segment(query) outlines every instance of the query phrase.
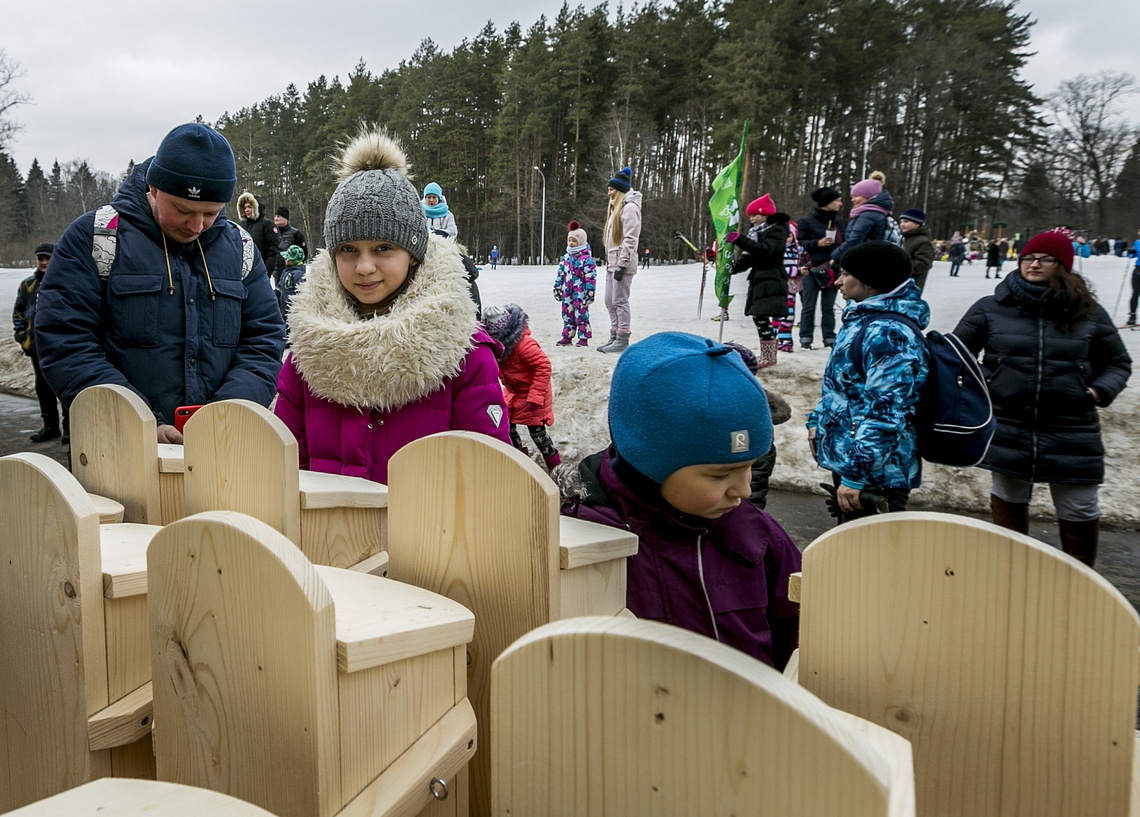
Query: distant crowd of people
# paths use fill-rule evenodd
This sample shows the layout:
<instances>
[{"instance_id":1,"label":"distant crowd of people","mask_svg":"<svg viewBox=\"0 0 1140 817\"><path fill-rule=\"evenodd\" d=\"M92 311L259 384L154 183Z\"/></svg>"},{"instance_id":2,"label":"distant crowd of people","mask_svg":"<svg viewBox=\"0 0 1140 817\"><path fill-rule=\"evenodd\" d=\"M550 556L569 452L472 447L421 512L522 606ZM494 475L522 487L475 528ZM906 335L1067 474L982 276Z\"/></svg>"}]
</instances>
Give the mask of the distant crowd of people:
<instances>
[{"instance_id":1,"label":"distant crowd of people","mask_svg":"<svg viewBox=\"0 0 1140 817\"><path fill-rule=\"evenodd\" d=\"M154 414L159 442L183 442L173 420L177 408L237 397L270 406L297 439L301 468L387 481L390 456L413 440L448 429L481 433L530 454L521 425L562 492L563 513L635 532L641 545L628 564L626 605L636 615L702 632L779 668L797 647L799 606L788 599L788 576L801 568L798 548L763 506L776 453L772 426L791 417L786 403L764 390L759 377L778 351L792 352L799 301L798 345L831 347L816 404L806 419L806 447L830 477L831 508L839 524L870 514L904 510L923 476L917 413L933 364L924 333L931 314L922 292L934 260L946 254L957 277L969 239L957 235L943 246L932 241L922 209L896 210L881 172L850 186L847 217L838 187L815 187L812 212L795 221L767 193L746 204L747 224L723 237L739 252L731 268L749 279L744 311L757 328L758 351L677 331L634 338L633 281L652 256L640 243L643 198L626 166L609 178L598 264L581 222L571 221L552 287L563 320L557 347L591 346L590 310L600 285L609 333L599 350L615 359L607 411L610 442L579 462L564 462L547 429L554 423L552 367L521 304L482 305L471 260L440 184L413 187L403 146L385 131L366 127L343 149L323 228L324 249L313 252L282 206L269 221L256 195L239 195L240 222L224 218L237 186L233 153L223 136L203 124L174 127L151 158L137 165L110 202L76 219L54 243L36 247L36 272L19 288L14 315L14 337L32 360L44 426L31 441L66 440L69 406L81 390L96 384L119 384L139 394ZM982 361L997 427L981 466L991 472L991 515L997 524L1025 533L1033 485L1050 484L1064 551L1091 566L1095 563L1105 454L1097 416L1127 385L1132 363L1118 330L1074 266L1088 242L1057 229L987 251L986 266L1001 281L962 315L954 334ZM1130 324L1140 295L1139 266L1134 268ZM846 301L838 324L835 311L837 293Z\"/></svg>"}]
</instances>

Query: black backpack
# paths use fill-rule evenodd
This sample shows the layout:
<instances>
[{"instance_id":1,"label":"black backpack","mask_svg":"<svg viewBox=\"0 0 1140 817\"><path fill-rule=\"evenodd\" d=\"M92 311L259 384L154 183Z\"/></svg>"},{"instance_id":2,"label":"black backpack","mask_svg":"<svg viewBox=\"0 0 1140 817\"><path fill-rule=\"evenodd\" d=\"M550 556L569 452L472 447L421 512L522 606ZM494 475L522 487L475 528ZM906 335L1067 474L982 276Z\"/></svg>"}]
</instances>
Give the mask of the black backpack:
<instances>
[{"instance_id":1,"label":"black backpack","mask_svg":"<svg viewBox=\"0 0 1140 817\"><path fill-rule=\"evenodd\" d=\"M924 343L929 353L929 374L921 393L916 416L919 453L928 462L961 467L975 466L983 460L995 432L996 424L986 382L978 361L954 334L944 334L934 331L924 334L922 328L910 317L899 312L879 312L863 323L852 343L850 357L860 374L865 374L863 367L863 335L872 322L883 319L895 320L909 327Z\"/></svg>"}]
</instances>

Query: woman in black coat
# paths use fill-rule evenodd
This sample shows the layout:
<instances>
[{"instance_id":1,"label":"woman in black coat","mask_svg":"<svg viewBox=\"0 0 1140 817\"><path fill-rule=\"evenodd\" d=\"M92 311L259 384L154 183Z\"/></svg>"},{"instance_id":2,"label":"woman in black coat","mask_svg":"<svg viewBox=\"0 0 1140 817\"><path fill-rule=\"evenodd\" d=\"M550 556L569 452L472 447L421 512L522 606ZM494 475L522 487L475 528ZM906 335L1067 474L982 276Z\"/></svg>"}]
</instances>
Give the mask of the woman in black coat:
<instances>
[{"instance_id":1,"label":"woman in black coat","mask_svg":"<svg viewBox=\"0 0 1140 817\"><path fill-rule=\"evenodd\" d=\"M1097 408L1108 406L1125 386L1131 372L1131 361L1116 327L1079 276L1072 273L1073 252L1071 241L1062 231L1037 234L1022 250L1017 269L996 286L995 293L973 304L954 332L973 353L984 352L983 362L997 423L996 433L982 466L993 472L991 508L995 524L1028 533L1028 507L1034 483L1049 482L1065 552L1093 566L1097 548L1099 520L1098 487L1104 476L1104 453Z\"/></svg>"},{"instance_id":2,"label":"woman in black coat","mask_svg":"<svg viewBox=\"0 0 1140 817\"><path fill-rule=\"evenodd\" d=\"M776 339L776 331L771 324L771 318L781 318L787 315L787 286L788 276L784 266L784 253L789 233L790 216L777 212L771 197L766 194L748 204L746 211L752 226L747 235L732 232L726 236L726 240L743 250L743 255L732 265L733 274L748 270L748 288L744 312L753 319L761 341Z\"/></svg>"}]
</instances>

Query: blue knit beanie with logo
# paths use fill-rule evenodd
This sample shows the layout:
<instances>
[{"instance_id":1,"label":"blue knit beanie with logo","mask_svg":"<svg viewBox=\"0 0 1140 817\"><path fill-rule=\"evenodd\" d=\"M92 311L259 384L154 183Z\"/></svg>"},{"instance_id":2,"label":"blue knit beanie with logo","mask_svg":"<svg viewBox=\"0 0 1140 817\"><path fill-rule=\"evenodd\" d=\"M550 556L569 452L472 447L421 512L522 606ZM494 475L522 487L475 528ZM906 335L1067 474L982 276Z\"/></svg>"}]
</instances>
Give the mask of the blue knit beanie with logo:
<instances>
[{"instance_id":1,"label":"blue knit beanie with logo","mask_svg":"<svg viewBox=\"0 0 1140 817\"><path fill-rule=\"evenodd\" d=\"M612 377L609 402L609 422L612 440L620 456L638 471L659 484L681 468L701 464L729 464L759 458L770 450L774 436L767 398L757 378L749 372L742 358L729 346L683 332L658 333L630 346L619 359Z\"/></svg>"},{"instance_id":2,"label":"blue knit beanie with logo","mask_svg":"<svg viewBox=\"0 0 1140 817\"><path fill-rule=\"evenodd\" d=\"M163 139L147 170L146 182L164 193L193 201L224 203L232 198L237 182L234 155L226 139L218 132L204 125L189 123L175 128Z\"/></svg>"}]
</instances>

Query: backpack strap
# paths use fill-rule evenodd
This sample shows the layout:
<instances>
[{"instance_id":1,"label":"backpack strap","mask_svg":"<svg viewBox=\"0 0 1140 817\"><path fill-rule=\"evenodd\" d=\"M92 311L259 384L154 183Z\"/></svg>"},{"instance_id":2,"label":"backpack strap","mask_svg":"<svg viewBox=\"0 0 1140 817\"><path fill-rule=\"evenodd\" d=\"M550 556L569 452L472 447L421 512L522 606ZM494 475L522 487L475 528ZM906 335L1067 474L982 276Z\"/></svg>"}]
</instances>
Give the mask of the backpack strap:
<instances>
[{"instance_id":1,"label":"backpack strap","mask_svg":"<svg viewBox=\"0 0 1140 817\"><path fill-rule=\"evenodd\" d=\"M859 329L850 347L851 351L849 357L860 376L865 376L863 349L864 334L873 322L881 320L894 320L903 324L910 328L923 343L925 343L925 335L921 326L912 318L902 313L894 311L884 311L875 313L868 318Z\"/></svg>"},{"instance_id":2,"label":"backpack strap","mask_svg":"<svg viewBox=\"0 0 1140 817\"><path fill-rule=\"evenodd\" d=\"M230 224L237 228L241 240L242 258L242 273L241 277L243 280L249 275L253 268L255 246L251 234L239 224L231 220Z\"/></svg>"},{"instance_id":3,"label":"backpack strap","mask_svg":"<svg viewBox=\"0 0 1140 817\"><path fill-rule=\"evenodd\" d=\"M112 266L117 254L117 232L119 213L109 203L95 210L92 246L92 255L100 278L104 281L109 278ZM253 269L254 257L254 243L251 235L237 223L229 221L238 230L241 242L242 256L242 280L246 278Z\"/></svg>"},{"instance_id":4,"label":"backpack strap","mask_svg":"<svg viewBox=\"0 0 1140 817\"><path fill-rule=\"evenodd\" d=\"M92 256L97 269L99 278L105 282L109 277L117 252L117 230L119 213L109 203L95 210L92 246Z\"/></svg>"}]
</instances>

